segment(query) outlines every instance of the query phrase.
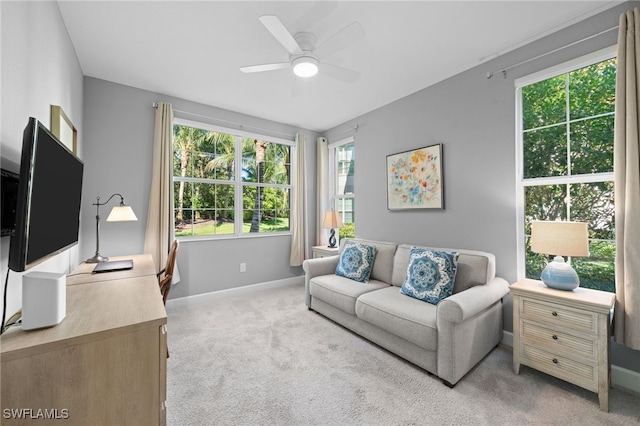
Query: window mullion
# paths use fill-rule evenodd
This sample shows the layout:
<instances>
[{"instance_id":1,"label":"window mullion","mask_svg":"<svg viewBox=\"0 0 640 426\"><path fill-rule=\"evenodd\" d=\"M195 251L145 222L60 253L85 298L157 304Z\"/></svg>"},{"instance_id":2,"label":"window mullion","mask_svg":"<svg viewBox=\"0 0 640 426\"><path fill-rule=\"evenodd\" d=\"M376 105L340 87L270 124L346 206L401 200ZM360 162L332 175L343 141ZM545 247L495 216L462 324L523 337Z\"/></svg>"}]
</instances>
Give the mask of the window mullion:
<instances>
[{"instance_id":1,"label":"window mullion","mask_svg":"<svg viewBox=\"0 0 640 426\"><path fill-rule=\"evenodd\" d=\"M244 209L243 202L242 168L242 136L235 136L235 156L234 189L234 223L235 235L238 236L242 234L243 218Z\"/></svg>"},{"instance_id":2,"label":"window mullion","mask_svg":"<svg viewBox=\"0 0 640 426\"><path fill-rule=\"evenodd\" d=\"M523 187L533 186L552 185L563 184L568 182L574 184L614 181L614 176L613 172L607 172L605 173L583 174L574 175L569 177L563 176L544 177L523 179L521 183Z\"/></svg>"},{"instance_id":3,"label":"window mullion","mask_svg":"<svg viewBox=\"0 0 640 426\"><path fill-rule=\"evenodd\" d=\"M566 154L567 168L567 176L572 176L571 149L571 130L570 113L571 115L570 106L570 94L569 87L570 81L569 72L565 76L565 102L566 124L566 138L567 150ZM567 220L571 220L571 203L570 184L567 182L565 199L566 207L566 216Z\"/></svg>"},{"instance_id":4,"label":"window mullion","mask_svg":"<svg viewBox=\"0 0 640 426\"><path fill-rule=\"evenodd\" d=\"M592 116L588 116L571 120L572 123L576 123L595 119L610 116L615 115L615 111L611 111L613 112L608 112L595 115Z\"/></svg>"}]
</instances>

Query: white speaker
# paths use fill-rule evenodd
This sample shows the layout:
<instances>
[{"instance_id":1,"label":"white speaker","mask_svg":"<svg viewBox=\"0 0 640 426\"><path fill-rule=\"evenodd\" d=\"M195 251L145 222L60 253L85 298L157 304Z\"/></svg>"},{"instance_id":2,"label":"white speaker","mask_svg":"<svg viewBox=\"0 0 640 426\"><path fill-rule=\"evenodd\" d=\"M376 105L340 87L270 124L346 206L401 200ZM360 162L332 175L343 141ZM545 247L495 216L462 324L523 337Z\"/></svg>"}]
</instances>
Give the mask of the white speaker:
<instances>
[{"instance_id":1,"label":"white speaker","mask_svg":"<svg viewBox=\"0 0 640 426\"><path fill-rule=\"evenodd\" d=\"M66 274L62 273L38 272L31 272L22 276L22 330L30 330L53 326L61 322L66 317Z\"/></svg>"}]
</instances>

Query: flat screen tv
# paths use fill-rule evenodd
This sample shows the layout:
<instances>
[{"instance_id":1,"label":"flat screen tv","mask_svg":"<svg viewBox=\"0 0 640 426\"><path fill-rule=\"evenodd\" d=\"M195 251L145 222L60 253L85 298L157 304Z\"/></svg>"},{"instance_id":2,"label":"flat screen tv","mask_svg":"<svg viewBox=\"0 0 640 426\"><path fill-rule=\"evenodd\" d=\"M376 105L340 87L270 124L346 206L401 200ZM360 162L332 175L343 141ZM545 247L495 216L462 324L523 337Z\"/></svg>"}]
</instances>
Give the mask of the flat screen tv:
<instances>
[{"instance_id":1,"label":"flat screen tv","mask_svg":"<svg viewBox=\"0 0 640 426\"><path fill-rule=\"evenodd\" d=\"M1 182L0 186L1 198L0 204L1 208L1 236L9 236L15 231L16 207L16 203L19 177L17 174L5 169L1 169Z\"/></svg>"},{"instance_id":2,"label":"flat screen tv","mask_svg":"<svg viewBox=\"0 0 640 426\"><path fill-rule=\"evenodd\" d=\"M23 142L16 203L16 221L15 230L11 237L9 257L9 269L18 272L24 271L61 252L77 244L78 240L84 163L55 137L48 130L44 125L34 118L30 118L23 134Z\"/></svg>"}]
</instances>

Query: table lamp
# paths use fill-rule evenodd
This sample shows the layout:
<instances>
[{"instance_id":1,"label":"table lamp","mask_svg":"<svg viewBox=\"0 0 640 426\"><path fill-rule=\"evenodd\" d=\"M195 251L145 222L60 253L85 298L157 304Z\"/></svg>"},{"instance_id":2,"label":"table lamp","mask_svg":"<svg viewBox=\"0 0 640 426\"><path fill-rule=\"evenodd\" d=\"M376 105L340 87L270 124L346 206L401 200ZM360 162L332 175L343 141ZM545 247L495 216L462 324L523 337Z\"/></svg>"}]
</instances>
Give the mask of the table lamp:
<instances>
[{"instance_id":1,"label":"table lamp","mask_svg":"<svg viewBox=\"0 0 640 426\"><path fill-rule=\"evenodd\" d=\"M563 256L589 256L588 237L588 224L583 222L561 221L532 221L531 226L531 248L532 252L556 256L549 262L542 272L541 277L542 282L548 287L561 290L573 290L579 286L579 277L570 264L565 262Z\"/></svg>"},{"instance_id":2,"label":"table lamp","mask_svg":"<svg viewBox=\"0 0 640 426\"><path fill-rule=\"evenodd\" d=\"M343 226L341 219L337 211L332 209L326 212L324 218L323 224L323 228L330 228L330 232L329 245L328 247L335 248L336 244L335 229Z\"/></svg>"},{"instance_id":3,"label":"table lamp","mask_svg":"<svg viewBox=\"0 0 640 426\"><path fill-rule=\"evenodd\" d=\"M124 198L122 195L115 193L105 202L100 204L100 197L97 197L97 202L92 204L96 206L96 251L94 256L86 260L87 263L96 263L108 261L108 257L102 256L99 251L99 238L100 220L99 207L108 204L114 196L120 196L120 204L113 207L107 219L107 222L137 221L137 217L130 206L125 205Z\"/></svg>"}]
</instances>

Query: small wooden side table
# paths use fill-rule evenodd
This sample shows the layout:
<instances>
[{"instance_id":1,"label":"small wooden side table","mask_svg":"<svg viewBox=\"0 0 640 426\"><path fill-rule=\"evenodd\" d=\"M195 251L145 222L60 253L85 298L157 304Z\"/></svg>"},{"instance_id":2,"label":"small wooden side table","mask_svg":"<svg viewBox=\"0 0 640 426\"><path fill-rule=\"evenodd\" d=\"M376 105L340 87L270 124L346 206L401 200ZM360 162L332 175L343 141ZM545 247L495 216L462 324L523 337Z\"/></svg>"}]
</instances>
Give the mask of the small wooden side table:
<instances>
[{"instance_id":1,"label":"small wooden side table","mask_svg":"<svg viewBox=\"0 0 640 426\"><path fill-rule=\"evenodd\" d=\"M338 255L339 253L339 247L335 247L333 248L326 246L313 246L312 248L312 252L313 258L320 258L330 256Z\"/></svg>"},{"instance_id":2,"label":"small wooden side table","mask_svg":"<svg viewBox=\"0 0 640 426\"><path fill-rule=\"evenodd\" d=\"M511 285L510 290L513 297L513 315L514 329L513 366L515 374L519 374L520 366L525 365L598 393L600 409L608 412L608 395L610 384L610 318L616 294L577 287L574 291L565 291L548 288L539 280L523 279Z\"/></svg>"}]
</instances>

